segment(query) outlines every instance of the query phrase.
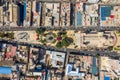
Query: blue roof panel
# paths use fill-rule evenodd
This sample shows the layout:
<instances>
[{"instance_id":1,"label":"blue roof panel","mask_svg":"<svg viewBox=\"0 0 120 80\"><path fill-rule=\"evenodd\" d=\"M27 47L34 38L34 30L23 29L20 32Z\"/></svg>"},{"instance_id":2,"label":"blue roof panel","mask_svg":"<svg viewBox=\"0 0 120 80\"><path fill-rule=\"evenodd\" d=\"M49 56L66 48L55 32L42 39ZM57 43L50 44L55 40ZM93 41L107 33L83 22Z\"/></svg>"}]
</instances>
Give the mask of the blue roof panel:
<instances>
[{"instance_id":1,"label":"blue roof panel","mask_svg":"<svg viewBox=\"0 0 120 80\"><path fill-rule=\"evenodd\" d=\"M110 80L110 77L106 76L104 76L104 80Z\"/></svg>"},{"instance_id":2,"label":"blue roof panel","mask_svg":"<svg viewBox=\"0 0 120 80\"><path fill-rule=\"evenodd\" d=\"M101 20L104 21L107 19L105 17L101 17Z\"/></svg>"},{"instance_id":3,"label":"blue roof panel","mask_svg":"<svg viewBox=\"0 0 120 80\"><path fill-rule=\"evenodd\" d=\"M12 68L10 67L2 67L1 65L0 70L0 74L11 74L12 72Z\"/></svg>"},{"instance_id":4,"label":"blue roof panel","mask_svg":"<svg viewBox=\"0 0 120 80\"><path fill-rule=\"evenodd\" d=\"M27 4L28 3L24 2L24 13L23 18L25 21L26 17L26 12Z\"/></svg>"},{"instance_id":5,"label":"blue roof panel","mask_svg":"<svg viewBox=\"0 0 120 80\"><path fill-rule=\"evenodd\" d=\"M82 13L80 12L76 12L76 24L77 26L81 26L82 24Z\"/></svg>"}]
</instances>

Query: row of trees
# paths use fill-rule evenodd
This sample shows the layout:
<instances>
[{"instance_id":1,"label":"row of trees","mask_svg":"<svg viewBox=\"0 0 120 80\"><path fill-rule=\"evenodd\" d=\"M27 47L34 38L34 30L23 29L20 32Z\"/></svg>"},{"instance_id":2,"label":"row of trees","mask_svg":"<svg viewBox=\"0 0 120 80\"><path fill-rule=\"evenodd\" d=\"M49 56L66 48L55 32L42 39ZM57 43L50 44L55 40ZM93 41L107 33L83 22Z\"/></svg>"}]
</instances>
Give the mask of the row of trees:
<instances>
[{"instance_id":1,"label":"row of trees","mask_svg":"<svg viewBox=\"0 0 120 80\"><path fill-rule=\"evenodd\" d=\"M1 38L5 38L5 37L10 39L14 39L14 33L12 32L5 32L7 33L3 32L0 32L0 36Z\"/></svg>"},{"instance_id":2,"label":"row of trees","mask_svg":"<svg viewBox=\"0 0 120 80\"><path fill-rule=\"evenodd\" d=\"M40 35L44 34L45 30L46 32L46 28L37 28L36 33L38 34L42 34Z\"/></svg>"}]
</instances>

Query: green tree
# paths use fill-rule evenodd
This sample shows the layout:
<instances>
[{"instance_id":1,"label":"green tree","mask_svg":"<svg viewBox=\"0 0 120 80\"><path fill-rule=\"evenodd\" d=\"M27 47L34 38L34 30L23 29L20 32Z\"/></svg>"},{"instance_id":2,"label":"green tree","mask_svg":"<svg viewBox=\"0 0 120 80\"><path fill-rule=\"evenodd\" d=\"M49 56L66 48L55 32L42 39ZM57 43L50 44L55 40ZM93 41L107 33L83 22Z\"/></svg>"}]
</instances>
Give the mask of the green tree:
<instances>
[{"instance_id":1,"label":"green tree","mask_svg":"<svg viewBox=\"0 0 120 80\"><path fill-rule=\"evenodd\" d=\"M119 78L115 78L114 80L119 80Z\"/></svg>"},{"instance_id":2,"label":"green tree","mask_svg":"<svg viewBox=\"0 0 120 80\"><path fill-rule=\"evenodd\" d=\"M43 34L46 30L46 28L37 28L36 31L36 33L41 34Z\"/></svg>"},{"instance_id":3,"label":"green tree","mask_svg":"<svg viewBox=\"0 0 120 80\"><path fill-rule=\"evenodd\" d=\"M14 39L14 33L12 32L10 33L6 33L7 36L5 37L12 39Z\"/></svg>"},{"instance_id":4,"label":"green tree","mask_svg":"<svg viewBox=\"0 0 120 80\"><path fill-rule=\"evenodd\" d=\"M95 57L98 58L99 58L99 54L96 54Z\"/></svg>"},{"instance_id":5,"label":"green tree","mask_svg":"<svg viewBox=\"0 0 120 80\"><path fill-rule=\"evenodd\" d=\"M52 43L54 43L52 44L56 43L56 41L55 39Z\"/></svg>"},{"instance_id":6,"label":"green tree","mask_svg":"<svg viewBox=\"0 0 120 80\"><path fill-rule=\"evenodd\" d=\"M40 39L41 44L42 43L45 43L46 41L46 39Z\"/></svg>"},{"instance_id":7,"label":"green tree","mask_svg":"<svg viewBox=\"0 0 120 80\"><path fill-rule=\"evenodd\" d=\"M13 32L9 33L11 34L11 39L14 39L14 33Z\"/></svg>"},{"instance_id":8,"label":"green tree","mask_svg":"<svg viewBox=\"0 0 120 80\"><path fill-rule=\"evenodd\" d=\"M53 34L56 39L57 36L54 32Z\"/></svg>"},{"instance_id":9,"label":"green tree","mask_svg":"<svg viewBox=\"0 0 120 80\"><path fill-rule=\"evenodd\" d=\"M66 47L70 45L72 42L73 44L73 39L69 37L65 37L62 41L62 45Z\"/></svg>"},{"instance_id":10,"label":"green tree","mask_svg":"<svg viewBox=\"0 0 120 80\"><path fill-rule=\"evenodd\" d=\"M64 47L63 46L61 42L57 42L56 47L60 48Z\"/></svg>"},{"instance_id":11,"label":"green tree","mask_svg":"<svg viewBox=\"0 0 120 80\"><path fill-rule=\"evenodd\" d=\"M61 31L56 34L59 36L66 35L68 33L65 31Z\"/></svg>"},{"instance_id":12,"label":"green tree","mask_svg":"<svg viewBox=\"0 0 120 80\"><path fill-rule=\"evenodd\" d=\"M4 32L0 32L0 37L3 38L4 36Z\"/></svg>"},{"instance_id":13,"label":"green tree","mask_svg":"<svg viewBox=\"0 0 120 80\"><path fill-rule=\"evenodd\" d=\"M108 48L110 51L113 50L113 46L109 46Z\"/></svg>"}]
</instances>

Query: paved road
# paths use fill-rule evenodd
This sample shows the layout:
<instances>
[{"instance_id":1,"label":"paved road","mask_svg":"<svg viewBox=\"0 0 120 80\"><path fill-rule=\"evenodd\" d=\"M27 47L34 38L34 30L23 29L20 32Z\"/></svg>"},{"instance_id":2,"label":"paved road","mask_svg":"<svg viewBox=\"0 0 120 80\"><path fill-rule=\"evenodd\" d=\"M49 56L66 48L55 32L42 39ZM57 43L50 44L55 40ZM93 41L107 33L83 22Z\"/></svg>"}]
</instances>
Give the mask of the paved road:
<instances>
[{"instance_id":1,"label":"paved road","mask_svg":"<svg viewBox=\"0 0 120 80\"><path fill-rule=\"evenodd\" d=\"M97 31L102 30L120 30L120 26L118 26L104 27L105 26L100 27L100 20L99 22L100 18L99 16L98 22L98 26L76 26L78 27L72 26L66 26L62 27L58 26L48 26L45 28L49 29L53 29L51 30L56 29L66 29L79 30L88 30L86 29L99 30ZM5 26L0 26L0 31L10 31L10 30L15 31L19 31L22 30L20 31L27 30L35 30L39 27L29 26L23 27L19 27ZM66 0L38 0L36 1L49 2L61 2ZM105 4L97 3L99 4L99 10L101 5L112 5L112 4L107 4L109 3ZM75 0L69 0L71 1L67 0L67 2L71 2L71 3L75 4ZM100 12L99 13L100 10L99 11L98 9L98 15ZM85 3L88 4L92 4L90 3ZM46 27L44 26L39 26L42 27ZM120 5L120 4L116 4L117 5ZM115 5L114 3L113 6L114 5Z\"/></svg>"},{"instance_id":2,"label":"paved road","mask_svg":"<svg viewBox=\"0 0 120 80\"><path fill-rule=\"evenodd\" d=\"M120 26L116 27L107 27L101 26L103 27L89 26L75 27L76 26L64 27L52 27L54 26L48 27L50 26L46 27L45 26L35 27L9 27L11 26L6 27L2 26L1 28L0 26L0 31L27 31L36 30L38 28L43 27L47 29L48 30L59 30L63 29L68 30L82 30L80 31L87 30L95 30L99 31L104 30L110 30L111 31L116 30L120 30Z\"/></svg>"},{"instance_id":3,"label":"paved road","mask_svg":"<svg viewBox=\"0 0 120 80\"><path fill-rule=\"evenodd\" d=\"M94 51L88 50L90 51L82 50L78 50L72 49L66 48L68 49L64 48L58 48L51 46L45 46L38 44L40 45L36 44L33 44L20 42L14 41L0 40L0 42L5 43L17 45L19 44L20 45L28 46L32 47L41 48L52 50L61 51L68 52L72 52L76 54L85 55L96 56L96 54L103 56L107 56L115 58L118 57L120 57L120 54L119 56L116 52L104 51L98 51L92 50Z\"/></svg>"},{"instance_id":4,"label":"paved road","mask_svg":"<svg viewBox=\"0 0 120 80\"><path fill-rule=\"evenodd\" d=\"M68 0L64 1L66 0L38 0L36 1L47 2L71 2Z\"/></svg>"}]
</instances>

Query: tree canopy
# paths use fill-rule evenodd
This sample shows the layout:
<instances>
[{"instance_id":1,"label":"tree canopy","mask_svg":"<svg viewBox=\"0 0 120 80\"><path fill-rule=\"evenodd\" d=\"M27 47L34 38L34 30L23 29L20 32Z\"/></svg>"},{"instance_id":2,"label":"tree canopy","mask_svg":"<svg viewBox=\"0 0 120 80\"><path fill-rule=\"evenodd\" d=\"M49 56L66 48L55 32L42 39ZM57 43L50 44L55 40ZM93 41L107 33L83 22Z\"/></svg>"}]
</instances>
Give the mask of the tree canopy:
<instances>
[{"instance_id":1,"label":"tree canopy","mask_svg":"<svg viewBox=\"0 0 120 80\"><path fill-rule=\"evenodd\" d=\"M66 47L70 45L72 42L73 44L73 39L69 37L65 37L62 41L62 45Z\"/></svg>"},{"instance_id":2,"label":"tree canopy","mask_svg":"<svg viewBox=\"0 0 120 80\"><path fill-rule=\"evenodd\" d=\"M56 47L60 48L64 47L63 46L61 42L57 42Z\"/></svg>"},{"instance_id":3,"label":"tree canopy","mask_svg":"<svg viewBox=\"0 0 120 80\"><path fill-rule=\"evenodd\" d=\"M13 32L9 32L5 33L4 32L0 32L0 36L1 38L8 37L6 38L14 39L14 33Z\"/></svg>"},{"instance_id":4,"label":"tree canopy","mask_svg":"<svg viewBox=\"0 0 120 80\"><path fill-rule=\"evenodd\" d=\"M43 34L46 30L46 28L37 28L36 33L41 34Z\"/></svg>"}]
</instances>

